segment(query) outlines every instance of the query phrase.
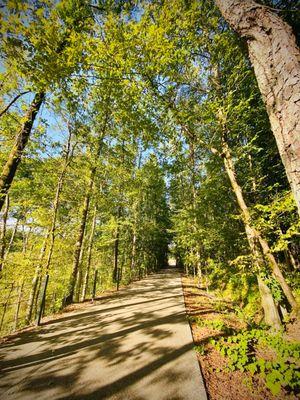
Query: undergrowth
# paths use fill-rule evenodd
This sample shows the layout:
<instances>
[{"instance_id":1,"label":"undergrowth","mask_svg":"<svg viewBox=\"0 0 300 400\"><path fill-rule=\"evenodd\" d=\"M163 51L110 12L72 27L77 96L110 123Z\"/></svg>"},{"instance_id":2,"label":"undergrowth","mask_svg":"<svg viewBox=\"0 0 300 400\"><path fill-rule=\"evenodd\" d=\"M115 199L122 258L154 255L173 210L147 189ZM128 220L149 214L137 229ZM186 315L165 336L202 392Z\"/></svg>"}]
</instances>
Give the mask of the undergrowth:
<instances>
[{"instance_id":1,"label":"undergrowth","mask_svg":"<svg viewBox=\"0 0 300 400\"><path fill-rule=\"evenodd\" d=\"M278 394L283 387L288 391L298 392L300 387L300 375L299 366L300 344L287 341L282 338L281 334L274 334L262 329L252 329L239 332L227 338L224 337L218 340L211 340L211 344L224 356L228 357L228 371L240 370L241 371L249 371L252 375L257 374L265 380L266 386L274 395ZM273 353L273 356L267 359L258 356L256 349L266 350Z\"/></svg>"},{"instance_id":2,"label":"undergrowth","mask_svg":"<svg viewBox=\"0 0 300 400\"><path fill-rule=\"evenodd\" d=\"M209 319L197 316L191 316L189 320L201 328L205 327L218 332L216 336L208 341L222 356L226 357L227 365L225 371L238 371L250 373L252 377L258 376L264 380L266 387L270 390L273 395L278 395L283 388L286 392L292 392L297 395L300 391L300 343L287 340L283 336L283 330L277 333L270 331L267 326L262 323L258 324L254 320L243 308L235 307L232 313L224 313L224 316L220 316ZM198 354L205 356L210 349L205 343L201 343L194 347ZM231 316L242 324L239 328L229 326L228 317ZM213 307L216 312L215 308L215 303Z\"/></svg>"}]
</instances>

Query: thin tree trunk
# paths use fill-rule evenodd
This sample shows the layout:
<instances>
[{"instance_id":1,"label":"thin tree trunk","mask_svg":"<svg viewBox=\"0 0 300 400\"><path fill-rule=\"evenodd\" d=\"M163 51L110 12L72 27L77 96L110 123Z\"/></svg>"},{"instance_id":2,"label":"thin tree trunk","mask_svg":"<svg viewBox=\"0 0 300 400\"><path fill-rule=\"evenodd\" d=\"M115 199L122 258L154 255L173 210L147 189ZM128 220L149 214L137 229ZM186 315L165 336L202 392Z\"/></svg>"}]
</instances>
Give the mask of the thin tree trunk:
<instances>
[{"instance_id":1,"label":"thin tree trunk","mask_svg":"<svg viewBox=\"0 0 300 400\"><path fill-rule=\"evenodd\" d=\"M298 309L298 305L294 296L282 273L280 268L278 264L275 259L274 255L272 254L269 246L266 240L261 236L260 231L259 233L256 229L256 234L258 238L260 244L264 255L268 262L271 267L273 274L275 278L279 283L289 303L294 310Z\"/></svg>"},{"instance_id":2,"label":"thin tree trunk","mask_svg":"<svg viewBox=\"0 0 300 400\"><path fill-rule=\"evenodd\" d=\"M122 280L124 264L126 263L126 253L124 254L123 252L122 262L121 260L121 265L122 266L118 267L117 278L117 291L119 290L120 284Z\"/></svg>"},{"instance_id":3,"label":"thin tree trunk","mask_svg":"<svg viewBox=\"0 0 300 400\"><path fill-rule=\"evenodd\" d=\"M37 297L38 292L37 289L39 284L43 263L44 258L46 251L47 245L50 232L50 229L48 229L45 236L40 252L37 265L36 266L34 276L33 276L31 289L28 302L26 317L26 323L28 324L31 322L33 309L35 301Z\"/></svg>"},{"instance_id":4,"label":"thin tree trunk","mask_svg":"<svg viewBox=\"0 0 300 400\"><path fill-rule=\"evenodd\" d=\"M46 272L48 272L51 262L53 252L55 237L57 214L59 206L59 202L60 194L62 190L64 178L68 167L70 162L71 146L71 141L72 133L70 129L66 146L66 153L64 164L62 170L58 179L56 190L53 203L53 211L51 224L48 230L43 243L40 254L38 264L37 264L32 282L32 286L29 298L28 305L27 315L26 319L28 324L31 320L33 308L36 303L39 296L39 292L41 284L40 278L43 267L43 262L46 252L48 244L49 238L50 238L49 248L47 257L45 267Z\"/></svg>"},{"instance_id":5,"label":"thin tree trunk","mask_svg":"<svg viewBox=\"0 0 300 400\"><path fill-rule=\"evenodd\" d=\"M215 0L221 12L230 25L247 41L250 59L253 65L259 88L261 92L269 117L272 129L286 173L300 213L300 53L290 26L267 7L250 0Z\"/></svg>"},{"instance_id":6,"label":"thin tree trunk","mask_svg":"<svg viewBox=\"0 0 300 400\"><path fill-rule=\"evenodd\" d=\"M28 141L36 116L44 100L45 96L45 92L38 92L35 96L25 117L25 120L21 128L16 137L15 143L9 155L6 163L3 168L2 173L0 177L0 212L5 201L5 197L9 190L22 157L23 153Z\"/></svg>"},{"instance_id":7,"label":"thin tree trunk","mask_svg":"<svg viewBox=\"0 0 300 400\"><path fill-rule=\"evenodd\" d=\"M15 225L11 236L10 239L9 243L6 249L4 257L4 261L5 261L10 252L10 250L13 244L14 240L14 239L16 236L20 220L20 218L18 218Z\"/></svg>"},{"instance_id":8,"label":"thin tree trunk","mask_svg":"<svg viewBox=\"0 0 300 400\"><path fill-rule=\"evenodd\" d=\"M264 263L257 245L257 239L255 231L250 224L250 214L247 206L244 200L242 190L236 179L235 169L231 157L230 151L226 141L223 138L223 149L225 169L229 178L233 191L237 199L242 215L246 234L250 249L253 256L253 262L256 270L259 271ZM257 275L258 286L260 294L262 306L264 310L265 322L269 325L276 329L281 326L281 322L272 294L258 273Z\"/></svg>"},{"instance_id":9,"label":"thin tree trunk","mask_svg":"<svg viewBox=\"0 0 300 400\"><path fill-rule=\"evenodd\" d=\"M24 278L23 278L19 288L18 298L17 303L16 310L14 318L14 329L12 330L16 331L18 327L19 315L20 307L22 299L24 283Z\"/></svg>"},{"instance_id":10,"label":"thin tree trunk","mask_svg":"<svg viewBox=\"0 0 300 400\"><path fill-rule=\"evenodd\" d=\"M137 244L137 227L138 219L137 202L135 201L133 205L133 213L134 217L133 226L132 239L131 250L130 269L129 274L130 272L130 280L132 279L132 275L134 279L135 277L136 262Z\"/></svg>"},{"instance_id":11,"label":"thin tree trunk","mask_svg":"<svg viewBox=\"0 0 300 400\"><path fill-rule=\"evenodd\" d=\"M0 327L0 331L2 330L2 326L3 326L6 313L8 305L9 305L9 301L11 297L11 295L14 289L14 282L10 285L10 289L8 295L7 295L5 303L3 305L3 310L1 318Z\"/></svg>"},{"instance_id":12,"label":"thin tree trunk","mask_svg":"<svg viewBox=\"0 0 300 400\"><path fill-rule=\"evenodd\" d=\"M119 282L119 273L118 266L119 246L119 242L120 230L119 221L121 217L122 213L122 208L120 204L117 209L117 225L115 234L114 249L114 256L113 277L113 282L117 283L117 288L118 290ZM125 142L123 138L122 145L122 157L121 161L122 165L124 164L125 160ZM119 193L122 197L122 192L123 190L122 185L120 185L119 192Z\"/></svg>"},{"instance_id":13,"label":"thin tree trunk","mask_svg":"<svg viewBox=\"0 0 300 400\"><path fill-rule=\"evenodd\" d=\"M62 188L63 183L63 179L65 171L64 171L60 176L56 190L55 197L53 205L53 212L51 224L47 239L50 238L49 248L47 258L46 257L45 270L47 274L51 263L55 239L56 222L57 218L57 213L59 205L59 199Z\"/></svg>"},{"instance_id":14,"label":"thin tree trunk","mask_svg":"<svg viewBox=\"0 0 300 400\"><path fill-rule=\"evenodd\" d=\"M59 201L60 195L63 185L64 178L70 161L71 145L71 140L72 134L70 129L66 146L66 154L64 164L58 180L54 199L53 204L53 211L51 224L48 230L44 239L40 254L38 263L36 267L34 276L32 282L32 286L29 298L28 305L27 314L26 319L27 323L30 323L34 306L39 296L40 283L40 278L43 266L43 262L46 252L48 244L49 238L50 238L49 248L47 257L45 267L46 272L48 272L51 262L53 252L55 237L57 214L59 206Z\"/></svg>"},{"instance_id":15,"label":"thin tree trunk","mask_svg":"<svg viewBox=\"0 0 300 400\"><path fill-rule=\"evenodd\" d=\"M96 223L97 209L96 204L94 208L94 213L93 217L91 230L89 240L89 242L87 254L87 266L85 275L84 280L82 294L81 301L84 301L86 296L87 289L89 280L90 269L91 263L92 254L94 237Z\"/></svg>"},{"instance_id":16,"label":"thin tree trunk","mask_svg":"<svg viewBox=\"0 0 300 400\"><path fill-rule=\"evenodd\" d=\"M136 258L137 248L137 234L138 214L139 216L138 207L138 203L136 199L133 203L133 211L134 219L133 223L132 242L131 254L130 269L129 273L130 275L130 281L132 278L132 274L135 279ZM134 163L134 171L136 170L140 170L141 166L143 151L143 149L141 145L140 147L140 142L138 138L137 143L138 147L138 151L136 159ZM134 180L136 177L136 172L134 172L133 177Z\"/></svg>"},{"instance_id":17,"label":"thin tree trunk","mask_svg":"<svg viewBox=\"0 0 300 400\"><path fill-rule=\"evenodd\" d=\"M296 261L290 249L287 247L286 251L287 255L289 258L291 264L294 270L298 270L299 268L299 266L298 266Z\"/></svg>"},{"instance_id":18,"label":"thin tree trunk","mask_svg":"<svg viewBox=\"0 0 300 400\"><path fill-rule=\"evenodd\" d=\"M86 225L90 202L93 190L94 182L96 176L97 168L97 163L91 169L89 183L85 197L81 215L81 222L79 227L77 240L75 244L73 259L73 265L70 280L69 282L67 294L64 300L64 304L67 305L71 304L73 301L80 259L80 255L83 242L85 229ZM97 162L101 152L104 137L106 133L107 126L109 121L109 110L107 110L102 130L99 139L97 149L95 156L95 161Z\"/></svg>"},{"instance_id":19,"label":"thin tree trunk","mask_svg":"<svg viewBox=\"0 0 300 400\"><path fill-rule=\"evenodd\" d=\"M22 251L23 255L25 255L26 254L29 241L29 237L31 233L32 229L32 227L29 227L28 231L26 232L25 228L25 224L24 224L26 221L24 216L24 222L22 226L22 246L23 244Z\"/></svg>"},{"instance_id":20,"label":"thin tree trunk","mask_svg":"<svg viewBox=\"0 0 300 400\"><path fill-rule=\"evenodd\" d=\"M118 265L119 247L119 220L121 216L121 206L118 207L117 218L117 225L115 234L114 247L114 257L113 276L113 281L117 283L118 283Z\"/></svg>"},{"instance_id":21,"label":"thin tree trunk","mask_svg":"<svg viewBox=\"0 0 300 400\"><path fill-rule=\"evenodd\" d=\"M196 170L195 147L195 143L196 139L195 135L191 136L190 134L189 139L189 153L191 173L192 198L192 208L194 216L193 217L193 228L194 234L196 237L198 229L197 226L197 221L196 212L197 206L196 201L197 201L196 178ZM195 249L192 249L196 257L196 271L200 283L201 277L202 279L201 262L200 243L197 243Z\"/></svg>"},{"instance_id":22,"label":"thin tree trunk","mask_svg":"<svg viewBox=\"0 0 300 400\"><path fill-rule=\"evenodd\" d=\"M130 265L130 278L131 278L135 271L136 257L136 245L137 241L136 226L134 226L132 240L131 260Z\"/></svg>"},{"instance_id":23,"label":"thin tree trunk","mask_svg":"<svg viewBox=\"0 0 300 400\"><path fill-rule=\"evenodd\" d=\"M294 296L289 286L286 282L276 261L272 253L266 240L262 237L260 232L252 226L250 213L243 196L242 190L237 181L236 176L235 169L228 144L225 137L223 135L222 145L225 168L241 211L245 228L250 247L254 246L249 243L253 240L256 247L258 242L264 256L271 268L274 276L280 285L293 310L297 308L297 304Z\"/></svg>"},{"instance_id":24,"label":"thin tree trunk","mask_svg":"<svg viewBox=\"0 0 300 400\"><path fill-rule=\"evenodd\" d=\"M51 263L54 246L57 216L59 206L60 196L63 186L65 176L66 172L71 160L72 154L71 148L72 132L71 128L69 126L69 133L66 145L65 157L63 167L60 174L58 181L54 200L53 205L53 211L51 224L49 234L50 240L48 254L45 265L45 270L47 274Z\"/></svg>"},{"instance_id":25,"label":"thin tree trunk","mask_svg":"<svg viewBox=\"0 0 300 400\"><path fill-rule=\"evenodd\" d=\"M81 289L82 285L83 275L82 267L83 269L83 260L85 249L86 246L85 246L87 238L86 237L86 227L85 229L83 241L80 252L79 260L78 265L78 269L76 281L75 290L75 301L78 302L79 302Z\"/></svg>"},{"instance_id":26,"label":"thin tree trunk","mask_svg":"<svg viewBox=\"0 0 300 400\"><path fill-rule=\"evenodd\" d=\"M9 207L9 195L7 194L6 196L4 212L3 211L2 227L0 241L0 273L2 272L4 264L5 253L6 249L6 232L8 215Z\"/></svg>"},{"instance_id":27,"label":"thin tree trunk","mask_svg":"<svg viewBox=\"0 0 300 400\"><path fill-rule=\"evenodd\" d=\"M94 182L96 170L96 167L93 167L91 171L90 176L88 188L85 196L81 216L81 220L79 228L78 233L77 239L75 244L73 260L73 266L70 280L68 289L68 293L65 300L65 304L68 305L72 303L74 297L76 282L77 278L81 252L84 236L89 208Z\"/></svg>"},{"instance_id":28,"label":"thin tree trunk","mask_svg":"<svg viewBox=\"0 0 300 400\"><path fill-rule=\"evenodd\" d=\"M296 270L298 269L296 260L295 259L291 251L288 246L287 247L284 251L285 260L288 266L289 265L292 269ZM279 229L281 233L282 236L283 234L283 232L280 226L279 225Z\"/></svg>"}]
</instances>

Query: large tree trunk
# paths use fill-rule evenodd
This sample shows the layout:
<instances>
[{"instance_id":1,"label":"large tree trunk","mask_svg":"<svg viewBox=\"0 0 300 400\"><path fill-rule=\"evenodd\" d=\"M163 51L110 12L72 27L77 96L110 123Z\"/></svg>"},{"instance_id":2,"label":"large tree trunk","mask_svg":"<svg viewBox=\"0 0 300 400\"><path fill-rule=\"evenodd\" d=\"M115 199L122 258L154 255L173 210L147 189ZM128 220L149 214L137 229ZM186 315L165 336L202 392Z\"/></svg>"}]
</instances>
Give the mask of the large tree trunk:
<instances>
[{"instance_id":1,"label":"large tree trunk","mask_svg":"<svg viewBox=\"0 0 300 400\"><path fill-rule=\"evenodd\" d=\"M215 0L224 17L232 27L236 31L248 41L249 56L253 66L257 80L269 117L271 125L292 191L295 197L300 215L300 54L291 28L278 16L268 8L251 0Z\"/></svg>"},{"instance_id":2,"label":"large tree trunk","mask_svg":"<svg viewBox=\"0 0 300 400\"><path fill-rule=\"evenodd\" d=\"M6 163L3 168L2 173L0 177L0 212L5 201L5 197L9 190L15 175L17 169L22 157L24 150L26 146L37 114L44 100L45 96L45 92L41 92L36 94L32 102L26 115L22 126L16 137L15 143L9 155Z\"/></svg>"}]
</instances>

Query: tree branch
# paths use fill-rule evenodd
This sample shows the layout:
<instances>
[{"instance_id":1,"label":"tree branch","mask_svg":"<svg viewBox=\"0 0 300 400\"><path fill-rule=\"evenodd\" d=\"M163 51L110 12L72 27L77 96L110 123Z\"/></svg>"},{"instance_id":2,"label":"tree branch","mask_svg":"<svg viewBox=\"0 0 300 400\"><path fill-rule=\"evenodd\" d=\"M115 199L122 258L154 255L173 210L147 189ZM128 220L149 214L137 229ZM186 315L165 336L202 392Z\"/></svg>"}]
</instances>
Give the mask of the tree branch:
<instances>
[{"instance_id":1,"label":"tree branch","mask_svg":"<svg viewBox=\"0 0 300 400\"><path fill-rule=\"evenodd\" d=\"M26 92L22 92L15 97L0 113L0 117L2 117L15 102L22 96L30 92L31 91L24 91Z\"/></svg>"}]
</instances>

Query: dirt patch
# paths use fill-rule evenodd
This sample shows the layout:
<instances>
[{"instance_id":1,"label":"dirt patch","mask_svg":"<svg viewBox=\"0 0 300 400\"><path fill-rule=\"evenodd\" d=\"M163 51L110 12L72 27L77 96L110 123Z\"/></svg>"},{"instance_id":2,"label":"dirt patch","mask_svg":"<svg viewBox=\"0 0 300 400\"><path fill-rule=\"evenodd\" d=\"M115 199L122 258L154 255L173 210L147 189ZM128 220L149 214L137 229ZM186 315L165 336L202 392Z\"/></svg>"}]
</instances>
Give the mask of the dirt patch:
<instances>
[{"instance_id":1,"label":"dirt patch","mask_svg":"<svg viewBox=\"0 0 300 400\"><path fill-rule=\"evenodd\" d=\"M256 375L252 376L250 372L232 371L227 371L228 360L217 351L210 343L210 339L215 339L219 337L229 335L228 330L239 330L245 328L245 324L236 316L230 302L219 299L211 293L207 293L206 290L198 288L196 281L192 278L182 277L182 283L186 308L190 323L198 359L202 372L208 394L210 400L296 400L298 397L283 390L275 396L266 388L264 380L260 377ZM299 336L299 332L294 324L288 328L286 336L292 340ZM221 329L226 326L225 331Z\"/></svg>"}]
</instances>

